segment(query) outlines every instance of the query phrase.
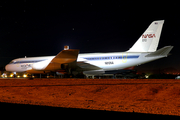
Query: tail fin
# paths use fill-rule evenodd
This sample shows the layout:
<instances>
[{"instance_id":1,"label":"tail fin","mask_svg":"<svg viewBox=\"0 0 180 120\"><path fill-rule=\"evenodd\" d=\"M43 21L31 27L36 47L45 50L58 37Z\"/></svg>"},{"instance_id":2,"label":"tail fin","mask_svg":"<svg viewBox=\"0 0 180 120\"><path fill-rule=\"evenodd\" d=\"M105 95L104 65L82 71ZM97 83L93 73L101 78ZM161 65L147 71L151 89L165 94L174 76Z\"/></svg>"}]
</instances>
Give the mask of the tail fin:
<instances>
[{"instance_id":1,"label":"tail fin","mask_svg":"<svg viewBox=\"0 0 180 120\"><path fill-rule=\"evenodd\" d=\"M143 34L136 42L127 52L152 52L156 51L156 50L158 46L160 36L162 28L164 21L165 20L161 20L159 21L153 21Z\"/></svg>"}]
</instances>

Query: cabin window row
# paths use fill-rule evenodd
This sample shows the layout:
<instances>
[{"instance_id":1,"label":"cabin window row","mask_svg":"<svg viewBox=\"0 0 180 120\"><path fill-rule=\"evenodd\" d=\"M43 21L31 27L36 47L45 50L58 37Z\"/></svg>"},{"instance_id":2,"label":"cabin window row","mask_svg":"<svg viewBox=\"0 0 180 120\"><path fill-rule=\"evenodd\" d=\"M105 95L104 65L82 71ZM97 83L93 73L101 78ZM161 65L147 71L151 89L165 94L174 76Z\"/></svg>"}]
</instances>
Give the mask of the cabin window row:
<instances>
[{"instance_id":1,"label":"cabin window row","mask_svg":"<svg viewBox=\"0 0 180 120\"><path fill-rule=\"evenodd\" d=\"M101 60L114 59L125 59L134 58L138 58L140 56L117 56L113 57L100 57L90 58L86 58L84 59L91 60Z\"/></svg>"}]
</instances>

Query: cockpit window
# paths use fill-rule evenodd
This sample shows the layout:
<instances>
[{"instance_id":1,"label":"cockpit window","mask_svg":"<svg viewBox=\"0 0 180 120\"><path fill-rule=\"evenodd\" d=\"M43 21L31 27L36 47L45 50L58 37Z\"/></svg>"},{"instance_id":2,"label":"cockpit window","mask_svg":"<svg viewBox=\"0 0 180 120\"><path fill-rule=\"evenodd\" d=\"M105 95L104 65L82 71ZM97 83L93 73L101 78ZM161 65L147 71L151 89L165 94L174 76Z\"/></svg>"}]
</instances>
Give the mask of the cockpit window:
<instances>
[{"instance_id":1,"label":"cockpit window","mask_svg":"<svg viewBox=\"0 0 180 120\"><path fill-rule=\"evenodd\" d=\"M18 61L12 61L8 64L18 64L20 62Z\"/></svg>"},{"instance_id":2,"label":"cockpit window","mask_svg":"<svg viewBox=\"0 0 180 120\"><path fill-rule=\"evenodd\" d=\"M17 61L12 61L8 64L15 64L16 62Z\"/></svg>"}]
</instances>

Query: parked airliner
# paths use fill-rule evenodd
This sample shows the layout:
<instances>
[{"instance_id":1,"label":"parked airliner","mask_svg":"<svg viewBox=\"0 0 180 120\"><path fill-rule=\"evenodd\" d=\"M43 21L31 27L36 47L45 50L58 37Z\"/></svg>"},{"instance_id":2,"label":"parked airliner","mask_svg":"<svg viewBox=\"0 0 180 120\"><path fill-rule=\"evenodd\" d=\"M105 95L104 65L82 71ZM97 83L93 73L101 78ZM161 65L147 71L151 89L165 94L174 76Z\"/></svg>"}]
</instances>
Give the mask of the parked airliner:
<instances>
[{"instance_id":1,"label":"parked airliner","mask_svg":"<svg viewBox=\"0 0 180 120\"><path fill-rule=\"evenodd\" d=\"M159 42L160 37L162 28L163 26L164 20L160 20L158 21L153 21L146 30L129 50L125 52L102 53L97 53L79 54L79 50L73 49L69 49L67 48L61 51L58 55L54 56L38 57L28 57L15 59L13 60L8 64L5 66L6 71L15 72L39 73L60 72L65 71L70 73L72 71L80 71L84 73L86 75L92 75L92 76L96 75L100 75L104 74L108 72L114 72L113 74L117 73L120 70L125 69L129 67L136 66L142 64L159 59L165 57L167 57L173 46L166 46L158 50L157 49Z\"/></svg>"}]
</instances>

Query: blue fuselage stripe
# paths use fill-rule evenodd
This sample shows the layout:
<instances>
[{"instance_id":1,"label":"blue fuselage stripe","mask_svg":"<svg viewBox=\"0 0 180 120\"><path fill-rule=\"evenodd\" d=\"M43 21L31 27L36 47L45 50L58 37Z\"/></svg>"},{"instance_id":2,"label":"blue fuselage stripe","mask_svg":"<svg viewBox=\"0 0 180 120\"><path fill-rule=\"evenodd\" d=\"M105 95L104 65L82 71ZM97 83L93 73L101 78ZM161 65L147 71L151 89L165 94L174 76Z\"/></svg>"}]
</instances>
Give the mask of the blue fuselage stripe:
<instances>
[{"instance_id":1,"label":"blue fuselage stripe","mask_svg":"<svg viewBox=\"0 0 180 120\"><path fill-rule=\"evenodd\" d=\"M119 59L134 59L139 58L139 55L133 55L125 56L127 55L123 56L110 56L96 57L84 57L84 59L91 60L106 60Z\"/></svg>"},{"instance_id":2,"label":"blue fuselage stripe","mask_svg":"<svg viewBox=\"0 0 180 120\"><path fill-rule=\"evenodd\" d=\"M29 63L35 63L45 61L46 59L42 60L35 60L27 61L23 60L19 61L13 61L10 63L8 64L16 64Z\"/></svg>"}]
</instances>

